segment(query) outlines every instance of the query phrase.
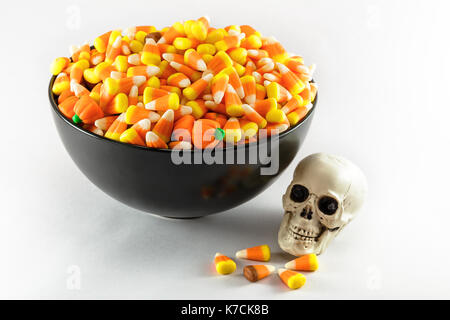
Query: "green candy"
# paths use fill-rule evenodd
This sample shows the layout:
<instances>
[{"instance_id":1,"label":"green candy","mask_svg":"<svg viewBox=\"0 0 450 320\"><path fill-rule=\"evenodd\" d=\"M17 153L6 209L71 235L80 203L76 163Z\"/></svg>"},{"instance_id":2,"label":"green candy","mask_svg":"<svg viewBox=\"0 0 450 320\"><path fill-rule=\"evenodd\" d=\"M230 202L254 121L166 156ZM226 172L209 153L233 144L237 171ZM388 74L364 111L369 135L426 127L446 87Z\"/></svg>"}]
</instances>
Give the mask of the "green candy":
<instances>
[{"instance_id":1,"label":"green candy","mask_svg":"<svg viewBox=\"0 0 450 320\"><path fill-rule=\"evenodd\" d=\"M73 122L76 124L78 124L82 122L81 118L77 115L75 114L72 118Z\"/></svg>"},{"instance_id":2,"label":"green candy","mask_svg":"<svg viewBox=\"0 0 450 320\"><path fill-rule=\"evenodd\" d=\"M223 140L224 136L225 136L225 132L224 130L220 128L216 128L214 135L216 140Z\"/></svg>"}]
</instances>

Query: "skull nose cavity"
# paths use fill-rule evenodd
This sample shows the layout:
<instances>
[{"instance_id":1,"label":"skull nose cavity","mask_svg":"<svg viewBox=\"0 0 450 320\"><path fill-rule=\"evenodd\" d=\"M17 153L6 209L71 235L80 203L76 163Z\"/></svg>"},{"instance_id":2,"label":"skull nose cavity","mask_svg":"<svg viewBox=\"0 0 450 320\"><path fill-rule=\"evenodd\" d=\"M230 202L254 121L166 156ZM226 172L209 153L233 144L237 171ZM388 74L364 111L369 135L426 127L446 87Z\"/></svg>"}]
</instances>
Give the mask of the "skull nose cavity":
<instances>
[{"instance_id":1,"label":"skull nose cavity","mask_svg":"<svg viewBox=\"0 0 450 320\"><path fill-rule=\"evenodd\" d=\"M300 216L304 218L305 219L310 220L312 219L312 215L313 213L311 207L307 206L306 207L305 206L300 214Z\"/></svg>"}]
</instances>

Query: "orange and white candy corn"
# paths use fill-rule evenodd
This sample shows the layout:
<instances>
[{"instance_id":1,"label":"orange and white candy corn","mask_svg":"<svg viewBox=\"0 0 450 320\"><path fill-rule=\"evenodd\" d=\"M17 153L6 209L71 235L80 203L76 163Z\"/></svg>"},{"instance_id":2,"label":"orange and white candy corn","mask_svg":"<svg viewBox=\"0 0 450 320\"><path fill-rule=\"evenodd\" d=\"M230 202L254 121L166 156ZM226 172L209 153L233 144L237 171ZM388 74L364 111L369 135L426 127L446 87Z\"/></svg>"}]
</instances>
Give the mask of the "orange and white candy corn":
<instances>
[{"instance_id":1,"label":"orange and white candy corn","mask_svg":"<svg viewBox=\"0 0 450 320\"><path fill-rule=\"evenodd\" d=\"M170 141L172 131L174 122L174 112L172 109L168 109L161 117L155 125L152 131L156 134L166 143Z\"/></svg>"},{"instance_id":2,"label":"orange and white candy corn","mask_svg":"<svg viewBox=\"0 0 450 320\"><path fill-rule=\"evenodd\" d=\"M179 108L179 98L178 94L174 93L170 93L169 95L165 95L152 101L151 101L145 105L145 108L149 110L156 111L165 111L169 109L176 110Z\"/></svg>"},{"instance_id":3,"label":"orange and white candy corn","mask_svg":"<svg viewBox=\"0 0 450 320\"><path fill-rule=\"evenodd\" d=\"M288 269L300 271L316 271L318 268L318 260L316 255L314 254L309 254L302 256L291 261L285 264L285 268Z\"/></svg>"},{"instance_id":4,"label":"orange and white candy corn","mask_svg":"<svg viewBox=\"0 0 450 320\"><path fill-rule=\"evenodd\" d=\"M226 68L234 66L233 65L233 61L225 51L218 51L212 60L208 63L207 67L213 74L217 74L218 73L222 70Z\"/></svg>"},{"instance_id":5,"label":"orange and white candy corn","mask_svg":"<svg viewBox=\"0 0 450 320\"><path fill-rule=\"evenodd\" d=\"M195 70L201 71L205 71L207 70L207 66L205 62L197 51L193 49L187 49L184 55L184 63Z\"/></svg>"},{"instance_id":6,"label":"orange and white candy corn","mask_svg":"<svg viewBox=\"0 0 450 320\"><path fill-rule=\"evenodd\" d=\"M247 75L243 77L242 76L241 81L244 92L244 98L245 102L251 105L253 105L256 101L256 83L255 78L251 75Z\"/></svg>"},{"instance_id":7,"label":"orange and white candy corn","mask_svg":"<svg viewBox=\"0 0 450 320\"><path fill-rule=\"evenodd\" d=\"M168 85L173 86L180 88L185 88L190 86L191 85L191 81L185 74L181 73L175 73L171 75L170 75L167 80Z\"/></svg>"},{"instance_id":8,"label":"orange and white candy corn","mask_svg":"<svg viewBox=\"0 0 450 320\"><path fill-rule=\"evenodd\" d=\"M220 253L216 253L214 260L215 267L217 272L222 275L226 275L232 273L236 270L236 265L234 261L228 257Z\"/></svg>"},{"instance_id":9,"label":"orange and white candy corn","mask_svg":"<svg viewBox=\"0 0 450 320\"><path fill-rule=\"evenodd\" d=\"M239 97L234 89L231 85L232 84L228 84L227 89L225 93L225 102L226 110L227 114L231 116L232 117L238 117L243 115L244 111L242 107L242 103Z\"/></svg>"},{"instance_id":10,"label":"orange and white candy corn","mask_svg":"<svg viewBox=\"0 0 450 320\"><path fill-rule=\"evenodd\" d=\"M267 277L275 271L275 267L271 265L248 265L244 267L243 272L245 278L251 282L255 282Z\"/></svg>"},{"instance_id":11,"label":"orange and white candy corn","mask_svg":"<svg viewBox=\"0 0 450 320\"><path fill-rule=\"evenodd\" d=\"M146 145L151 148L162 149L167 149L168 147L167 145L158 135L151 131L148 131L146 135Z\"/></svg>"},{"instance_id":12,"label":"orange and white candy corn","mask_svg":"<svg viewBox=\"0 0 450 320\"><path fill-rule=\"evenodd\" d=\"M229 76L226 74L218 74L213 78L212 82L211 91L212 91L213 99L216 104L220 104L221 103L227 89L229 81Z\"/></svg>"},{"instance_id":13,"label":"orange and white candy corn","mask_svg":"<svg viewBox=\"0 0 450 320\"><path fill-rule=\"evenodd\" d=\"M111 125L108 129L104 136L107 138L118 141L120 141L120 137L122 133L126 130L127 130L127 124L125 121L125 113L121 113Z\"/></svg>"},{"instance_id":14,"label":"orange and white candy corn","mask_svg":"<svg viewBox=\"0 0 450 320\"><path fill-rule=\"evenodd\" d=\"M267 124L267 120L263 117L249 105L247 104L243 104L242 106L245 115L248 120L254 122L258 125L259 128L265 128Z\"/></svg>"},{"instance_id":15,"label":"orange and white candy corn","mask_svg":"<svg viewBox=\"0 0 450 320\"><path fill-rule=\"evenodd\" d=\"M106 132L114 121L116 120L118 116L112 115L114 116L107 116L103 118L98 119L94 122L95 126L102 130L102 131Z\"/></svg>"},{"instance_id":16,"label":"orange and white candy corn","mask_svg":"<svg viewBox=\"0 0 450 320\"><path fill-rule=\"evenodd\" d=\"M245 259L259 261L263 261L265 262L270 260L270 247L267 245L259 245L261 246L257 246L241 250L237 252L236 253L236 257L240 259Z\"/></svg>"},{"instance_id":17,"label":"orange and white candy corn","mask_svg":"<svg viewBox=\"0 0 450 320\"><path fill-rule=\"evenodd\" d=\"M183 90L183 94L186 98L190 100L194 100L198 98L203 91L207 88L213 77L213 73L209 73L204 75L198 80Z\"/></svg>"},{"instance_id":18,"label":"orange and white candy corn","mask_svg":"<svg viewBox=\"0 0 450 320\"><path fill-rule=\"evenodd\" d=\"M284 65L280 63L277 63L277 66L281 74L281 80L284 87L292 94L299 94L305 87L305 86L301 79L298 78L289 68Z\"/></svg>"},{"instance_id":19,"label":"orange and white candy corn","mask_svg":"<svg viewBox=\"0 0 450 320\"><path fill-rule=\"evenodd\" d=\"M235 143L241 140L242 136L242 132L240 126L239 120L234 117L230 117L227 121L223 128L223 129L225 133L225 141L229 143Z\"/></svg>"}]
</instances>

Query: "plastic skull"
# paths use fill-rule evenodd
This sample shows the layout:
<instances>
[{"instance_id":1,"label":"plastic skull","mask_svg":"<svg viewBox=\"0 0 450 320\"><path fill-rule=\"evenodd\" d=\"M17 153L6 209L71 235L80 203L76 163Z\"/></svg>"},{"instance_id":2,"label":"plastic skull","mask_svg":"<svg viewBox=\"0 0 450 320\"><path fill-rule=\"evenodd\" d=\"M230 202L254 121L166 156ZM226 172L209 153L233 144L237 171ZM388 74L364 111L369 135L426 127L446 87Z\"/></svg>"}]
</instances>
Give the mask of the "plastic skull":
<instances>
[{"instance_id":1,"label":"plastic skull","mask_svg":"<svg viewBox=\"0 0 450 320\"><path fill-rule=\"evenodd\" d=\"M320 254L324 251L330 242L354 217L362 206L367 189L366 178L358 167L346 159L333 155L319 153L308 156L299 163L295 170L293 179L283 197L283 205L285 212L278 234L278 241L281 248L290 254L298 256L310 253Z\"/></svg>"}]
</instances>

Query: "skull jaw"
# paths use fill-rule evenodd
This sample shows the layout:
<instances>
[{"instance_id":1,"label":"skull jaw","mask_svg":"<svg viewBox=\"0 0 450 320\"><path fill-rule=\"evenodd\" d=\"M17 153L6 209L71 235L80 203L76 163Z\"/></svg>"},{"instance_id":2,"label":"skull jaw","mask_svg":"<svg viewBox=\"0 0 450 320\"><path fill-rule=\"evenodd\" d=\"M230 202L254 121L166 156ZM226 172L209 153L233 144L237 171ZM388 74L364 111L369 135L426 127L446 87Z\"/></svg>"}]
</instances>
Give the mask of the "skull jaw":
<instances>
[{"instance_id":1,"label":"skull jaw","mask_svg":"<svg viewBox=\"0 0 450 320\"><path fill-rule=\"evenodd\" d=\"M304 240L296 236L291 232L290 227L290 217L289 213L285 213L285 215L282 221L278 234L278 242L281 249L286 252L295 256L300 256L313 253L318 255L324 252L328 245L335 236L336 234L335 232L331 232L323 225L323 230L320 235L316 240Z\"/></svg>"}]
</instances>

